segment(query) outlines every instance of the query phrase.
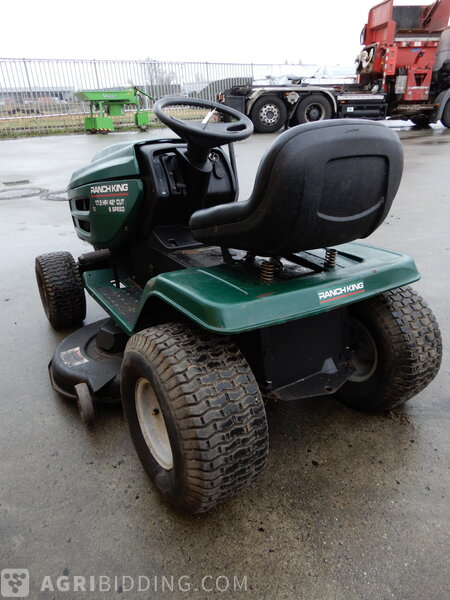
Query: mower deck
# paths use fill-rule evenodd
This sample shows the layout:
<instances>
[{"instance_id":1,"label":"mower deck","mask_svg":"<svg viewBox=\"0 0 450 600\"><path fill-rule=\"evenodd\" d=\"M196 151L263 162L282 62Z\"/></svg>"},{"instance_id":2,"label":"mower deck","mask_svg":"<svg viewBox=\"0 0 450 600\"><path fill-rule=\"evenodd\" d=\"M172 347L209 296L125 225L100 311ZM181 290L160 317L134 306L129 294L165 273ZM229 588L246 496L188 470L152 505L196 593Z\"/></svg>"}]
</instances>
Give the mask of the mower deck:
<instances>
[{"instance_id":1,"label":"mower deck","mask_svg":"<svg viewBox=\"0 0 450 600\"><path fill-rule=\"evenodd\" d=\"M101 348L97 342L99 332L110 324L110 319L104 319L85 326L77 330L63 340L56 349L49 365L49 371L52 387L65 397L76 399L74 391L75 385L81 382L86 383L97 401L113 401L120 402L120 370L122 359L122 353L115 348L111 348L114 352L109 352Z\"/></svg>"}]
</instances>

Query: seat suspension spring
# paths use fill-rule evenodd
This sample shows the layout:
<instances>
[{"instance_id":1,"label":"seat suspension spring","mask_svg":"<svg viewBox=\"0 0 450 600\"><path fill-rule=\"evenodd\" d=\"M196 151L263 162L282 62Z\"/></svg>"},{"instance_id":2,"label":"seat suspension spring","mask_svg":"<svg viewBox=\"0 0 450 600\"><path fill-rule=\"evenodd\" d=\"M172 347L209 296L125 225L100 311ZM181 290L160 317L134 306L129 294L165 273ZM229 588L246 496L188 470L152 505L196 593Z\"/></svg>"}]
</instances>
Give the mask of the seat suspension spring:
<instances>
[{"instance_id":1,"label":"seat suspension spring","mask_svg":"<svg viewBox=\"0 0 450 600\"><path fill-rule=\"evenodd\" d=\"M336 249L332 249L326 248L324 267L330 269L335 267L336 265L337 251Z\"/></svg>"},{"instance_id":2,"label":"seat suspension spring","mask_svg":"<svg viewBox=\"0 0 450 600\"><path fill-rule=\"evenodd\" d=\"M268 283L272 282L274 278L275 266L273 262L263 260L260 266L260 277L261 281Z\"/></svg>"}]
</instances>

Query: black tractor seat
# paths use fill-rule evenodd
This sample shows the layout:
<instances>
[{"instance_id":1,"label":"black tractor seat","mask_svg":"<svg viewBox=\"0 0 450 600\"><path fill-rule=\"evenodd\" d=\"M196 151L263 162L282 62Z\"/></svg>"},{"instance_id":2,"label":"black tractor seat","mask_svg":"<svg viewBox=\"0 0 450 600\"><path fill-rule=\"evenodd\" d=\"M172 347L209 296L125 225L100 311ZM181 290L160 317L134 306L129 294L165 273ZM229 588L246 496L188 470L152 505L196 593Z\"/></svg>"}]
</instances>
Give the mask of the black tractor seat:
<instances>
[{"instance_id":1,"label":"black tractor seat","mask_svg":"<svg viewBox=\"0 0 450 600\"><path fill-rule=\"evenodd\" d=\"M400 184L403 166L403 152L397 134L381 123L355 119L323 121L301 125L288 130L277 138L261 160L252 194L247 201L224 204L197 211L192 215L189 224L194 238L203 243L243 250L262 256L281 256L300 251L333 246L369 236L385 219Z\"/></svg>"}]
</instances>

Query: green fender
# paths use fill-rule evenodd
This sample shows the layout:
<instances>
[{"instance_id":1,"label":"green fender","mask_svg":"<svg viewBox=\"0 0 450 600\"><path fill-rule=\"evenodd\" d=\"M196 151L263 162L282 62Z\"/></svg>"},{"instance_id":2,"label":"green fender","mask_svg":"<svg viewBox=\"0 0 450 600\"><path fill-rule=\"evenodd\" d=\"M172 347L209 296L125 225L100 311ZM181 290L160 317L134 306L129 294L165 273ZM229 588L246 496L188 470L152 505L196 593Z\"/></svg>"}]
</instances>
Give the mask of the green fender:
<instances>
[{"instance_id":1,"label":"green fender","mask_svg":"<svg viewBox=\"0 0 450 600\"><path fill-rule=\"evenodd\" d=\"M129 334L152 324L138 317L145 315L146 319L157 311L161 300L206 329L223 334L233 334L280 324L314 315L369 298L388 290L416 281L420 278L413 259L406 255L358 243L350 243L338 247L337 267L322 273L309 273L294 279L265 283L242 267L224 264L206 268L199 267L165 273L152 278L145 287L136 314L136 319L130 326ZM306 253L316 260L324 257L324 249Z\"/></svg>"}]
</instances>

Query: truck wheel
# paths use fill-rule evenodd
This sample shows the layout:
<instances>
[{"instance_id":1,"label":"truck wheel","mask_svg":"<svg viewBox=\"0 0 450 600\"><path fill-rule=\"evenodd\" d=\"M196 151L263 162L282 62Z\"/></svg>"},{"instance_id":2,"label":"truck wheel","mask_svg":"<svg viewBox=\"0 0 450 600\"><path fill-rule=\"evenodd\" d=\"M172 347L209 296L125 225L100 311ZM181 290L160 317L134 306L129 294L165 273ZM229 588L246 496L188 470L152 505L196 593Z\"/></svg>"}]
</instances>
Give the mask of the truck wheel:
<instances>
[{"instance_id":1,"label":"truck wheel","mask_svg":"<svg viewBox=\"0 0 450 600\"><path fill-rule=\"evenodd\" d=\"M137 453L147 473L160 492L175 506L192 513L200 513L211 509L231 496L250 482L264 467L268 451L268 431L265 410L260 391L248 364L233 341L185 324L169 323L141 331L130 338L125 351L121 374L121 391L124 410Z\"/></svg>"},{"instance_id":2,"label":"truck wheel","mask_svg":"<svg viewBox=\"0 0 450 600\"><path fill-rule=\"evenodd\" d=\"M250 117L254 125L255 131L262 133L273 133L278 131L281 127L285 125L287 116L287 109L282 100L275 96L263 96L255 102L250 112Z\"/></svg>"},{"instance_id":3,"label":"truck wheel","mask_svg":"<svg viewBox=\"0 0 450 600\"><path fill-rule=\"evenodd\" d=\"M415 126L420 128L424 128L429 126L430 122L430 118L428 116L422 115L417 117L413 117L410 119Z\"/></svg>"},{"instance_id":4,"label":"truck wheel","mask_svg":"<svg viewBox=\"0 0 450 600\"><path fill-rule=\"evenodd\" d=\"M86 302L83 284L77 264L69 252L54 252L38 256L35 261L35 274L42 303L46 316L53 327L57 329L70 327L81 323L86 315Z\"/></svg>"},{"instance_id":5,"label":"truck wheel","mask_svg":"<svg viewBox=\"0 0 450 600\"><path fill-rule=\"evenodd\" d=\"M421 297L410 287L395 289L354 305L350 309L350 344L354 351L353 365L357 368L350 378L335 394L339 400L359 410L366 412L379 412L389 410L402 404L421 391L432 381L438 372L442 356L442 343L440 331L433 313Z\"/></svg>"},{"instance_id":6,"label":"truck wheel","mask_svg":"<svg viewBox=\"0 0 450 600\"><path fill-rule=\"evenodd\" d=\"M441 120L440 118L442 125L443 125L448 128L450 128L450 98L447 102L442 115Z\"/></svg>"},{"instance_id":7,"label":"truck wheel","mask_svg":"<svg viewBox=\"0 0 450 600\"><path fill-rule=\"evenodd\" d=\"M329 119L332 117L333 111L330 102L321 94L311 94L303 99L299 104L297 109L293 115L292 122L295 125Z\"/></svg>"}]
</instances>

